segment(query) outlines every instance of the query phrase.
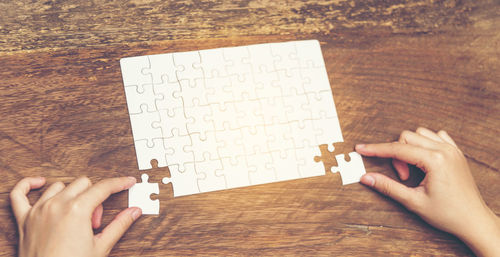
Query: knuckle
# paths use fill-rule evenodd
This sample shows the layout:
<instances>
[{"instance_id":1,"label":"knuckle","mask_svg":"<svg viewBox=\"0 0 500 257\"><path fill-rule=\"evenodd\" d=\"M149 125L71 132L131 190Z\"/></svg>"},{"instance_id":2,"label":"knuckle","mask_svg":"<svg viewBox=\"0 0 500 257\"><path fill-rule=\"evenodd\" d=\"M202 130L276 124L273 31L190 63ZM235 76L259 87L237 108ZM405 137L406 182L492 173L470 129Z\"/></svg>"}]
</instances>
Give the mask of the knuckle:
<instances>
[{"instance_id":1,"label":"knuckle","mask_svg":"<svg viewBox=\"0 0 500 257\"><path fill-rule=\"evenodd\" d=\"M68 210L69 212L74 214L79 213L81 213L83 207L81 202L77 200L73 200L69 202L69 206Z\"/></svg>"},{"instance_id":2,"label":"knuckle","mask_svg":"<svg viewBox=\"0 0 500 257\"><path fill-rule=\"evenodd\" d=\"M401 132L400 137L400 141L406 141L406 139L410 136L411 132L409 130L405 130Z\"/></svg>"},{"instance_id":3,"label":"knuckle","mask_svg":"<svg viewBox=\"0 0 500 257\"><path fill-rule=\"evenodd\" d=\"M422 127L418 127L416 130L416 133L420 134L424 132L425 130L426 132L426 128Z\"/></svg>"},{"instance_id":4,"label":"knuckle","mask_svg":"<svg viewBox=\"0 0 500 257\"><path fill-rule=\"evenodd\" d=\"M389 146L391 149L392 150L396 150L397 148L401 143L399 142L391 142L389 145Z\"/></svg>"},{"instance_id":5,"label":"knuckle","mask_svg":"<svg viewBox=\"0 0 500 257\"><path fill-rule=\"evenodd\" d=\"M15 200L18 196L19 195L23 194L23 192L22 188L26 187L27 182L27 178L24 178L18 182L13 188L9 194L11 200Z\"/></svg>"},{"instance_id":6,"label":"knuckle","mask_svg":"<svg viewBox=\"0 0 500 257\"><path fill-rule=\"evenodd\" d=\"M457 148L452 145L448 144L443 144L443 150L442 148L443 153L447 154L448 155L452 155L456 153L457 152Z\"/></svg>"},{"instance_id":7,"label":"knuckle","mask_svg":"<svg viewBox=\"0 0 500 257\"><path fill-rule=\"evenodd\" d=\"M49 215L54 215L60 213L62 209L61 207L62 207L59 201L53 199L49 199L44 203L40 206L42 213L45 213Z\"/></svg>"},{"instance_id":8,"label":"knuckle","mask_svg":"<svg viewBox=\"0 0 500 257\"><path fill-rule=\"evenodd\" d=\"M398 142L392 142L391 144L390 142L389 148L391 149L389 149L393 156L393 157L397 158L400 154L401 149L400 147L402 143Z\"/></svg>"},{"instance_id":9,"label":"knuckle","mask_svg":"<svg viewBox=\"0 0 500 257\"><path fill-rule=\"evenodd\" d=\"M86 184L87 186L91 186L92 184L91 180L86 176L82 176L78 178L78 181L82 181L81 182Z\"/></svg>"},{"instance_id":10,"label":"knuckle","mask_svg":"<svg viewBox=\"0 0 500 257\"><path fill-rule=\"evenodd\" d=\"M431 158L432 158L434 162L439 163L443 163L445 159L445 153L442 151L433 151L431 154Z\"/></svg>"},{"instance_id":11,"label":"knuckle","mask_svg":"<svg viewBox=\"0 0 500 257\"><path fill-rule=\"evenodd\" d=\"M52 186L58 188L64 188L65 186L65 184L64 183L60 181L55 181L57 182L54 182Z\"/></svg>"},{"instance_id":12,"label":"knuckle","mask_svg":"<svg viewBox=\"0 0 500 257\"><path fill-rule=\"evenodd\" d=\"M19 194L18 191L18 189L14 188L9 194L9 195L11 202L15 202L18 194Z\"/></svg>"}]
</instances>

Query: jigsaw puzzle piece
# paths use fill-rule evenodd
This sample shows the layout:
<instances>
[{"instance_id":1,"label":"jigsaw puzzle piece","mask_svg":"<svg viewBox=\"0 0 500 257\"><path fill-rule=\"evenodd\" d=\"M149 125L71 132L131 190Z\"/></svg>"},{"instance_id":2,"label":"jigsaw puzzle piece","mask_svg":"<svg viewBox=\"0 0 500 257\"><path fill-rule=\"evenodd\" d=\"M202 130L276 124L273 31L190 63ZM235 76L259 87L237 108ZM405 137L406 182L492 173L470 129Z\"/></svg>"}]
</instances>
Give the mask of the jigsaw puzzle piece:
<instances>
[{"instance_id":1,"label":"jigsaw puzzle piece","mask_svg":"<svg viewBox=\"0 0 500 257\"><path fill-rule=\"evenodd\" d=\"M284 96L289 96L304 95L305 93L304 87L304 83L308 83L310 81L306 79L303 79L299 72L294 72L290 74L287 75L285 71L281 70L278 74L279 79L273 82L273 83L278 85L281 89L283 97Z\"/></svg>"},{"instance_id":2,"label":"jigsaw puzzle piece","mask_svg":"<svg viewBox=\"0 0 500 257\"><path fill-rule=\"evenodd\" d=\"M174 194L174 197L189 195L193 194L200 193L198 185L198 179L201 178L196 172L194 165L194 163L187 163L182 166L182 171L179 165L168 165L171 177L164 177L161 182L164 184L172 183L173 190Z\"/></svg>"},{"instance_id":3,"label":"jigsaw puzzle piece","mask_svg":"<svg viewBox=\"0 0 500 257\"><path fill-rule=\"evenodd\" d=\"M296 51L296 56L299 61L301 68L306 68L311 67L315 68L324 67L325 65L319 41L315 40L305 40L303 41L296 41L295 44L297 52Z\"/></svg>"},{"instance_id":4,"label":"jigsaw puzzle piece","mask_svg":"<svg viewBox=\"0 0 500 257\"><path fill-rule=\"evenodd\" d=\"M222 159L223 157L230 158L235 158L236 156L240 156L245 154L243 143L242 141L243 137L241 129L230 129L226 126L225 130L215 132L216 141L221 144L218 150L219 155Z\"/></svg>"},{"instance_id":5,"label":"jigsaw puzzle piece","mask_svg":"<svg viewBox=\"0 0 500 257\"><path fill-rule=\"evenodd\" d=\"M255 100L258 98L256 92L256 88L253 79L245 80L239 80L237 75L234 75L229 77L229 78L231 82L231 87L226 88L226 90L230 89L232 94L232 97L233 101L238 102L244 101L248 99L249 100Z\"/></svg>"},{"instance_id":6,"label":"jigsaw puzzle piece","mask_svg":"<svg viewBox=\"0 0 500 257\"><path fill-rule=\"evenodd\" d=\"M300 174L298 169L297 160L294 149L290 149L286 150L278 151L271 152L273 162L272 166L273 166L276 172L276 181L283 181L301 178Z\"/></svg>"},{"instance_id":7,"label":"jigsaw puzzle piece","mask_svg":"<svg viewBox=\"0 0 500 257\"><path fill-rule=\"evenodd\" d=\"M153 127L153 123L160 122L160 117L158 112L148 112L146 106L142 104L141 108L142 112L135 114L129 114L130 118L133 136L134 140L147 140L148 146L152 147L153 145L152 139L156 138L162 138L162 130L156 127Z\"/></svg>"},{"instance_id":8,"label":"jigsaw puzzle piece","mask_svg":"<svg viewBox=\"0 0 500 257\"><path fill-rule=\"evenodd\" d=\"M314 157L321 156L321 152L318 146L312 147L296 148L295 151L296 156L298 165L298 171L301 177L311 177L316 176L325 175L325 170L322 163L314 161Z\"/></svg>"},{"instance_id":9,"label":"jigsaw puzzle piece","mask_svg":"<svg viewBox=\"0 0 500 257\"><path fill-rule=\"evenodd\" d=\"M250 185L250 183L247 164L243 156L238 156L235 158L221 158L223 169L220 173L225 177L227 188L234 188L248 186Z\"/></svg>"},{"instance_id":10,"label":"jigsaw puzzle piece","mask_svg":"<svg viewBox=\"0 0 500 257\"><path fill-rule=\"evenodd\" d=\"M272 54L271 49L269 44L258 44L256 45L252 45L248 46L249 56L248 58L244 58L244 62L245 62L251 65L254 76L258 76L264 73L275 71L274 62L280 59Z\"/></svg>"},{"instance_id":11,"label":"jigsaw puzzle piece","mask_svg":"<svg viewBox=\"0 0 500 257\"><path fill-rule=\"evenodd\" d=\"M333 118L338 116L336 110L331 91L326 89L326 91L322 91L314 93L307 93L307 98L310 104L309 107L311 110L311 119Z\"/></svg>"},{"instance_id":12,"label":"jigsaw puzzle piece","mask_svg":"<svg viewBox=\"0 0 500 257\"><path fill-rule=\"evenodd\" d=\"M206 134L210 131L215 131L214 125L211 118L212 116L212 107L208 106L203 106L185 107L185 113L186 117L194 118L194 122L187 124L187 129L190 135L197 134L201 140L206 140L207 136Z\"/></svg>"},{"instance_id":13,"label":"jigsaw puzzle piece","mask_svg":"<svg viewBox=\"0 0 500 257\"><path fill-rule=\"evenodd\" d=\"M269 72L263 73L253 78L253 82L255 89L256 95L258 99L283 97L282 84L278 83L279 79L278 72L274 71L275 72Z\"/></svg>"},{"instance_id":14,"label":"jigsaw puzzle piece","mask_svg":"<svg viewBox=\"0 0 500 257\"><path fill-rule=\"evenodd\" d=\"M159 194L159 188L158 183L149 183L147 178L149 178L147 174L141 174L142 183L137 183L131 187L128 191L128 207L137 207L141 208L143 214L149 214L158 215L159 211L160 203L158 199L152 201L150 197L153 194Z\"/></svg>"},{"instance_id":15,"label":"jigsaw puzzle piece","mask_svg":"<svg viewBox=\"0 0 500 257\"><path fill-rule=\"evenodd\" d=\"M291 76L291 74L295 72L300 66L299 59L298 61L296 48L294 42L286 42L282 43L276 43L270 44L271 50L273 55L279 59L276 61L274 61L275 70L281 70L285 71L287 76Z\"/></svg>"},{"instance_id":16,"label":"jigsaw puzzle piece","mask_svg":"<svg viewBox=\"0 0 500 257\"><path fill-rule=\"evenodd\" d=\"M200 51L201 62L200 67L204 70L205 78L224 77L228 76L225 66L231 64L226 61L224 57L222 49L211 49L207 50Z\"/></svg>"},{"instance_id":17,"label":"jigsaw puzzle piece","mask_svg":"<svg viewBox=\"0 0 500 257\"><path fill-rule=\"evenodd\" d=\"M269 151L268 144L269 137L266 133L265 126L256 126L254 127L246 127L240 128L243 136L243 144L245 155L252 155L258 153L260 150L265 152Z\"/></svg>"},{"instance_id":18,"label":"jigsaw puzzle piece","mask_svg":"<svg viewBox=\"0 0 500 257\"><path fill-rule=\"evenodd\" d=\"M131 86L125 87L125 91L128 109L130 114L134 114L141 113L141 106L144 105L147 107L147 112L153 112L157 110L156 105L155 107L155 102L158 97L154 93L152 84L146 84L139 86Z\"/></svg>"},{"instance_id":19,"label":"jigsaw puzzle piece","mask_svg":"<svg viewBox=\"0 0 500 257\"><path fill-rule=\"evenodd\" d=\"M318 144L328 144L329 150L333 151L335 149L331 149L332 143L343 142L343 138L338 118L336 117L326 118L324 117L321 119L311 121L313 122L314 129L319 132L316 135L316 139Z\"/></svg>"},{"instance_id":20,"label":"jigsaw puzzle piece","mask_svg":"<svg viewBox=\"0 0 500 257\"><path fill-rule=\"evenodd\" d=\"M243 114L236 111L235 104L231 103L225 104L209 104L212 109L212 116L207 118L207 120L212 122L214 127L216 131L221 131L226 129L226 126L228 127L227 129L237 129L238 127L237 121Z\"/></svg>"},{"instance_id":21,"label":"jigsaw puzzle piece","mask_svg":"<svg viewBox=\"0 0 500 257\"><path fill-rule=\"evenodd\" d=\"M163 145L163 139L159 138L152 139L153 144L152 148L148 146L148 140L138 140L134 141L136 152L137 159L139 170L143 170L152 169L151 160L155 159L158 163L158 167L163 167L167 166L167 164L165 156L166 152Z\"/></svg>"},{"instance_id":22,"label":"jigsaw puzzle piece","mask_svg":"<svg viewBox=\"0 0 500 257\"><path fill-rule=\"evenodd\" d=\"M159 110L158 112L160 116L160 121L152 124L153 127L161 129L163 138L169 138L174 136L173 130L177 130L180 136L184 136L188 135L187 125L195 122L194 118L190 117L186 117L182 107L174 108L171 116L168 110Z\"/></svg>"},{"instance_id":23,"label":"jigsaw puzzle piece","mask_svg":"<svg viewBox=\"0 0 500 257\"><path fill-rule=\"evenodd\" d=\"M158 110L167 110L168 115L173 115L173 110L183 105L182 98L174 98L174 93L180 92L181 90L179 83L164 82L160 84L155 84L153 87L156 97L155 105Z\"/></svg>"},{"instance_id":24,"label":"jigsaw puzzle piece","mask_svg":"<svg viewBox=\"0 0 500 257\"><path fill-rule=\"evenodd\" d=\"M150 65L149 60L147 56L140 56L136 57L129 57L120 59L120 65L122 73L122 77L124 85L124 87L133 86L141 86L144 84L151 84L152 80L150 75L144 73L144 69L149 69Z\"/></svg>"},{"instance_id":25,"label":"jigsaw puzzle piece","mask_svg":"<svg viewBox=\"0 0 500 257\"><path fill-rule=\"evenodd\" d=\"M290 127L290 133L284 134L284 138L292 140L294 142L295 148L316 147L319 145L316 138L322 131L317 130L319 129L314 128L313 124L311 120L304 120L301 125L298 121L294 121L289 123Z\"/></svg>"},{"instance_id":26,"label":"jigsaw puzzle piece","mask_svg":"<svg viewBox=\"0 0 500 257\"><path fill-rule=\"evenodd\" d=\"M318 68L314 68L302 69L301 72L303 79L303 86L305 91L313 93L319 92L326 91L332 92L331 91L329 80L326 69L325 67L320 67Z\"/></svg>"},{"instance_id":27,"label":"jigsaw puzzle piece","mask_svg":"<svg viewBox=\"0 0 500 257\"><path fill-rule=\"evenodd\" d=\"M221 160L209 160L209 159L202 162L195 162L195 169L199 176L198 182L198 186L201 192L208 192L220 190L227 188L226 183L224 176L221 172L223 168Z\"/></svg>"},{"instance_id":28,"label":"jigsaw puzzle piece","mask_svg":"<svg viewBox=\"0 0 500 257\"><path fill-rule=\"evenodd\" d=\"M188 81L189 85L194 85L196 79L203 79L204 77L203 69L200 67L201 63L200 55L198 51L191 51L185 52L173 53L173 61L176 68L176 73L177 81L186 80Z\"/></svg>"},{"instance_id":29,"label":"jigsaw puzzle piece","mask_svg":"<svg viewBox=\"0 0 500 257\"><path fill-rule=\"evenodd\" d=\"M276 172L273 166L273 161L272 157L270 153L265 153L261 152L254 155L247 155L246 157L248 168L248 174L251 185L255 185L268 183L276 181Z\"/></svg>"},{"instance_id":30,"label":"jigsaw puzzle piece","mask_svg":"<svg viewBox=\"0 0 500 257\"><path fill-rule=\"evenodd\" d=\"M168 138L164 138L164 145L166 153L166 158L168 166L175 165L179 165L178 169L183 172L183 165L194 162L194 154L192 150L192 143L190 135L180 135L178 129L172 129L173 137Z\"/></svg>"},{"instance_id":31,"label":"jigsaw puzzle piece","mask_svg":"<svg viewBox=\"0 0 500 257\"><path fill-rule=\"evenodd\" d=\"M212 104L224 104L227 102L233 102L233 94L231 90L232 84L231 86L231 81L229 77L215 77L211 78L205 78L206 83L206 87L212 91L206 94L207 103Z\"/></svg>"},{"instance_id":32,"label":"jigsaw puzzle piece","mask_svg":"<svg viewBox=\"0 0 500 257\"><path fill-rule=\"evenodd\" d=\"M240 115L237 119L237 124L239 128L248 127L253 127L264 124L264 115L261 106L260 102L257 100L252 100L246 99L234 105L237 113L240 113Z\"/></svg>"},{"instance_id":33,"label":"jigsaw puzzle piece","mask_svg":"<svg viewBox=\"0 0 500 257\"><path fill-rule=\"evenodd\" d=\"M224 59L228 62L225 67L227 72L227 76L237 75L239 80L241 81L245 80L249 80L252 76L252 69L251 65L246 62L250 56L249 57L249 52L247 46L240 46L238 47L233 47L223 48Z\"/></svg>"},{"instance_id":34,"label":"jigsaw puzzle piece","mask_svg":"<svg viewBox=\"0 0 500 257\"><path fill-rule=\"evenodd\" d=\"M362 158L357 152L349 152L350 162L346 162L344 154L340 154L335 156L338 165L336 168L335 166L331 168L332 173L340 172L343 185L355 183L359 182L361 178L366 172Z\"/></svg>"},{"instance_id":35,"label":"jigsaw puzzle piece","mask_svg":"<svg viewBox=\"0 0 500 257\"><path fill-rule=\"evenodd\" d=\"M267 126L275 124L284 123L288 122L285 110L284 109L284 102L282 97L275 97L271 98L259 99L259 101L262 107L263 112L264 124Z\"/></svg>"},{"instance_id":36,"label":"jigsaw puzzle piece","mask_svg":"<svg viewBox=\"0 0 500 257\"><path fill-rule=\"evenodd\" d=\"M179 81L181 88L181 92L174 92L173 97L176 98L182 99L184 107L190 107L202 105L208 105L207 96L213 94L213 88L205 88L205 80L202 78L196 78L191 81L187 80L183 80Z\"/></svg>"},{"instance_id":37,"label":"jigsaw puzzle piece","mask_svg":"<svg viewBox=\"0 0 500 257\"><path fill-rule=\"evenodd\" d=\"M150 68L144 68L143 73L150 74L152 80L152 84L172 83L177 82L177 78L176 73L177 68L174 64L173 58L173 54L169 53L165 54L149 55L148 57L150 65Z\"/></svg>"},{"instance_id":38,"label":"jigsaw puzzle piece","mask_svg":"<svg viewBox=\"0 0 500 257\"><path fill-rule=\"evenodd\" d=\"M203 161L219 159L218 152L218 148L224 145L222 142L217 142L215 136L215 131L205 133L207 137L203 140L199 137L191 134L192 146L186 146L185 149L187 151L192 151L194 154L194 158L195 162L203 162Z\"/></svg>"},{"instance_id":39,"label":"jigsaw puzzle piece","mask_svg":"<svg viewBox=\"0 0 500 257\"><path fill-rule=\"evenodd\" d=\"M265 132L267 136L267 144L269 151L280 151L288 149L292 149L295 148L294 141L290 136L292 135L290 125L291 124L277 124L265 127Z\"/></svg>"},{"instance_id":40,"label":"jigsaw puzzle piece","mask_svg":"<svg viewBox=\"0 0 500 257\"><path fill-rule=\"evenodd\" d=\"M286 120L289 122L297 122L303 126L303 120L307 120L312 118L312 112L315 111L315 106L310 105L309 101L306 95L297 94L293 94L285 97L283 97L284 108L286 116Z\"/></svg>"}]
</instances>

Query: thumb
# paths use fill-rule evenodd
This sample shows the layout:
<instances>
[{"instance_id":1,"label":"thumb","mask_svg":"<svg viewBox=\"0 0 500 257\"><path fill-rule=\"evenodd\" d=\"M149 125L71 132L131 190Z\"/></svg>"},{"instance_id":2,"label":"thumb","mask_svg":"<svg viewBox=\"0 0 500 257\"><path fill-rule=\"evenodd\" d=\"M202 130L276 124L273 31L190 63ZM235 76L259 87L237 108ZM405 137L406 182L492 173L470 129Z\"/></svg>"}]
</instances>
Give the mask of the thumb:
<instances>
[{"instance_id":1,"label":"thumb","mask_svg":"<svg viewBox=\"0 0 500 257\"><path fill-rule=\"evenodd\" d=\"M361 183L366 185L387 196L399 202L412 211L415 210L416 202L416 196L417 192L412 188L410 188L382 174L378 173L366 173L361 179Z\"/></svg>"},{"instance_id":2,"label":"thumb","mask_svg":"<svg viewBox=\"0 0 500 257\"><path fill-rule=\"evenodd\" d=\"M98 248L107 255L113 247L117 242L133 223L142 213L141 209L137 207L131 207L124 210L117 215L111 223L106 226L103 231L95 236L96 238Z\"/></svg>"}]
</instances>

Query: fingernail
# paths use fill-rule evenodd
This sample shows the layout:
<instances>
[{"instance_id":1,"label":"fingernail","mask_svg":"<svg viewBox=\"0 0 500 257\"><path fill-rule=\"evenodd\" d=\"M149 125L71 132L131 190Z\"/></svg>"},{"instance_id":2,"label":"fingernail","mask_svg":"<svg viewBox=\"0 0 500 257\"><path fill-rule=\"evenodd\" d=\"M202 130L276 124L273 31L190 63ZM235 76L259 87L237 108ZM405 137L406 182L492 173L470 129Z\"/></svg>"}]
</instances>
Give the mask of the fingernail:
<instances>
[{"instance_id":1,"label":"fingernail","mask_svg":"<svg viewBox=\"0 0 500 257\"><path fill-rule=\"evenodd\" d=\"M136 183L136 178L131 176L129 176L128 179L129 179L135 183Z\"/></svg>"},{"instance_id":2,"label":"fingernail","mask_svg":"<svg viewBox=\"0 0 500 257\"><path fill-rule=\"evenodd\" d=\"M361 181L362 183L371 187L373 187L375 182L375 180L373 176L366 174L365 175L361 177Z\"/></svg>"},{"instance_id":3,"label":"fingernail","mask_svg":"<svg viewBox=\"0 0 500 257\"><path fill-rule=\"evenodd\" d=\"M133 220L135 220L141 216L142 212L142 210L140 208L136 207L134 207L134 211L133 209L131 216L132 215Z\"/></svg>"},{"instance_id":4,"label":"fingernail","mask_svg":"<svg viewBox=\"0 0 500 257\"><path fill-rule=\"evenodd\" d=\"M355 147L356 150L359 150L365 148L365 144L357 144Z\"/></svg>"}]
</instances>

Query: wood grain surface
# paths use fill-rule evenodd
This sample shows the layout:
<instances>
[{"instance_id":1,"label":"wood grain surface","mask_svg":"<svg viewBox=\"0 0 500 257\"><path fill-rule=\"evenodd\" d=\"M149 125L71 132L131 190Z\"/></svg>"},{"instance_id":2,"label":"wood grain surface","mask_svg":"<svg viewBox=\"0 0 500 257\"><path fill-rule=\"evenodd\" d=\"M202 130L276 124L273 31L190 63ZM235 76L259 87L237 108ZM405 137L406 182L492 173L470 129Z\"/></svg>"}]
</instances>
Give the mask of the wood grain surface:
<instances>
[{"instance_id":1,"label":"wood grain surface","mask_svg":"<svg viewBox=\"0 0 500 257\"><path fill-rule=\"evenodd\" d=\"M394 141L403 129L415 129L419 126L447 130L465 153L482 194L493 211L500 215L500 137L500 5L498 1L451 0L447 1L361 1L269 1L51 1L1 1L0 6L0 172L0 256L16 255L18 235L7 195L17 181L26 176L46 176L50 182L61 180L68 183L78 176L87 175L95 182L104 178L128 175L139 176L119 65L121 57L259 43L306 39L320 40L343 132L346 142L336 148L342 152L350 151L355 143ZM433 228L398 204L359 184L342 186L338 173L319 177L175 198L169 186L160 184L161 215L141 217L114 248L112 256L221 255L337 256L408 255L417 256L472 256L469 249L455 237ZM122 192L105 201L105 224L127 205L127 193ZM366 170L395 176L389 160L365 158ZM162 168L149 171L150 180L159 182L168 170ZM29 194L33 203L44 189ZM327 156L326 165L333 165L335 160Z\"/></svg>"}]
</instances>

